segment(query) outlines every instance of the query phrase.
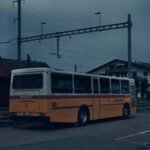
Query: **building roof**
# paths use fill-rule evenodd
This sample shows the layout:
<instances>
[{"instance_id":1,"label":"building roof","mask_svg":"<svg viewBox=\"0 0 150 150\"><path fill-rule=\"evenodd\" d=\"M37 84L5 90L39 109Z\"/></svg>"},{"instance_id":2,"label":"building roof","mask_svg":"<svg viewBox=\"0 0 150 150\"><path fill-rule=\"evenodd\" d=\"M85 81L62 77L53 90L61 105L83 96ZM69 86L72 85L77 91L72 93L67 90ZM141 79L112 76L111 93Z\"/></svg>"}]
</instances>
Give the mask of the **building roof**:
<instances>
[{"instance_id":1,"label":"building roof","mask_svg":"<svg viewBox=\"0 0 150 150\"><path fill-rule=\"evenodd\" d=\"M114 60L110 61L109 62L95 68L87 72L88 73L92 73L101 69L114 63L119 62L117 63L122 63L128 65L128 61L119 59L112 59ZM136 67L150 71L150 63L135 62L132 62L131 65L135 67Z\"/></svg>"},{"instance_id":2,"label":"building roof","mask_svg":"<svg viewBox=\"0 0 150 150\"><path fill-rule=\"evenodd\" d=\"M0 57L0 77L10 77L11 71L11 70L16 69L18 68L18 64L17 60L9 59L4 58ZM33 68L40 67L45 67L50 68L46 63L42 62L34 61L30 61L32 60L29 59L21 61L19 68L31 68L35 67Z\"/></svg>"}]
</instances>

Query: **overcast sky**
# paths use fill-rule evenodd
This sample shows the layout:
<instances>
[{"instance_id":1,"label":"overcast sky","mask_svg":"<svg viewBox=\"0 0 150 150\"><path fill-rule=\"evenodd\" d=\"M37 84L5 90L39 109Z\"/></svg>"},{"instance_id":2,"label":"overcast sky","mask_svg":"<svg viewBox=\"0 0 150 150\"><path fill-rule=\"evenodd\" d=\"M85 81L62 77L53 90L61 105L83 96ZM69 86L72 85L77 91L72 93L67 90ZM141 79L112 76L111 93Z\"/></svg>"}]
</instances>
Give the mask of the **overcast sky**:
<instances>
[{"instance_id":1,"label":"overcast sky","mask_svg":"<svg viewBox=\"0 0 150 150\"><path fill-rule=\"evenodd\" d=\"M132 61L139 61L146 62L150 63L150 21L149 17L150 11L149 7L150 5L150 0L24 0L24 4L22 1L22 37L37 35L41 33L40 22L45 22L48 24L44 25L44 33L50 33L67 30L96 26L99 24L98 16L93 13L100 11L101 13L101 24L103 25L123 22L127 21L127 14L131 13L132 15L133 28L132 29ZM64 69L65 70L74 71L74 65L77 64L78 72L84 72L88 71L113 59L120 59L127 60L127 29L120 29L118 30L108 31L85 34L73 36L71 38L67 37L60 38L60 53L63 57L61 59L57 59L56 55L51 55L51 53L56 53L56 39L52 39L44 40L41 43L37 41L36 42L22 43L22 59L26 59L26 55L30 54L32 60L40 61L44 61L50 66L54 68ZM13 6L13 0L0 0L0 42L7 41L16 37L17 37L17 23L14 24L13 19L17 17L17 5ZM0 56L7 58L17 58L17 46L15 45L16 41L14 41L10 44L0 44Z\"/></svg>"}]
</instances>

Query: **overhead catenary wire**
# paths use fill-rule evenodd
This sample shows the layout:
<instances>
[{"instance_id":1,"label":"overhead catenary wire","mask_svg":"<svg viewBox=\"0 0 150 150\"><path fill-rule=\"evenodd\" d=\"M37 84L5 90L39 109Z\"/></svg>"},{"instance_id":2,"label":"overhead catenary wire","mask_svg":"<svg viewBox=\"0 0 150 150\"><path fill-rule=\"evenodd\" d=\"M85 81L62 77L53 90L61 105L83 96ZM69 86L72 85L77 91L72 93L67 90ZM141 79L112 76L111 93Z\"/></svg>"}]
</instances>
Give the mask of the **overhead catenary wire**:
<instances>
[{"instance_id":1,"label":"overhead catenary wire","mask_svg":"<svg viewBox=\"0 0 150 150\"><path fill-rule=\"evenodd\" d=\"M78 56L78 59L81 58L80 60L82 61L86 61L85 62L90 60L90 62L92 62L99 63L100 65L100 61L102 63L106 62L106 59L104 59L94 56L87 52L86 51L88 50L84 49L83 48L83 52L81 48L80 49L79 47L80 51L74 51L74 48L71 48L61 47L61 50L63 54L62 56L66 58L67 59L71 59L71 60L75 59L76 60ZM106 51L107 49L104 51L107 57L108 57L107 60L109 60L109 57L116 56L113 52L111 55L108 51ZM53 51L54 52L51 52L48 50L44 48L42 48L46 53L51 54L55 56L57 54ZM49 47L48 46L50 45L47 45L45 42L44 45L45 47ZM98 51L102 54L103 54L100 49L98 50L96 51ZM69 52L69 57L68 55ZM92 50L93 52L93 49Z\"/></svg>"},{"instance_id":2,"label":"overhead catenary wire","mask_svg":"<svg viewBox=\"0 0 150 150\"><path fill-rule=\"evenodd\" d=\"M44 18L46 20L48 19L48 22L50 20L50 22L54 23L55 25L60 26L61 23L63 26L65 26L65 27L70 27L70 25L68 25L68 24L64 23L65 21L59 18L60 21L59 22L58 21L52 21L52 20L50 20L50 18L47 18L46 17ZM102 39L99 39L100 41L103 41L112 45L118 45L118 47L123 45L121 43L119 44L118 41L116 42L111 40L107 41L102 38ZM26 5L29 8L33 10L33 9L37 11L37 9L34 8L34 7L32 7L27 4ZM35 15L35 14L34 15L32 10L32 15L33 15L35 16L38 17L38 15L37 14ZM56 19L52 16L51 17L53 17L53 20ZM42 11L40 11L41 12L43 13ZM35 19L35 17L33 17ZM56 22L58 22L57 24ZM39 10L38 11L39 11ZM54 22L55 22L55 23ZM62 23L63 22L63 23ZM93 36L94 37L94 36ZM96 38L95 38L96 39Z\"/></svg>"},{"instance_id":3,"label":"overhead catenary wire","mask_svg":"<svg viewBox=\"0 0 150 150\"><path fill-rule=\"evenodd\" d=\"M120 50L122 51L122 50L124 51L125 49L123 45L121 46L120 44L120 46L116 44L114 44L112 43L111 47L110 47L111 46L107 44L111 42L107 42L106 40L101 39L91 38L93 39L92 41L90 37L90 39L85 39L84 41L82 40L76 40L75 38L72 40L67 40L70 42L64 41L65 45L66 48L67 45L70 46L72 42L73 45L75 45L79 46L80 52L76 52L81 54L86 53L87 53L87 50L92 49L92 53L94 51L100 52L98 53L103 53L108 54L108 51L109 51L109 55L113 55L114 55L114 52L111 52L111 54L110 54L110 50L109 49L111 48L111 49L117 49L119 47ZM101 44L104 44L105 46L104 45L102 49ZM90 42L94 43L96 44L89 44ZM71 51L74 51L72 50L71 49L70 47L70 50ZM110 48L108 49L108 46L109 46ZM102 42L99 41L103 40L102 41ZM63 50L63 48L60 49ZM72 52L75 53L75 52L76 51ZM113 48L112 47L113 45Z\"/></svg>"},{"instance_id":4,"label":"overhead catenary wire","mask_svg":"<svg viewBox=\"0 0 150 150\"><path fill-rule=\"evenodd\" d=\"M28 7L33 10L33 9L36 10L38 9L36 9L32 7L27 4L27 8ZM64 24L63 22L63 25L68 27L69 25L68 24ZM113 45L118 45L116 44L118 43L114 44L114 42L112 42L112 44ZM59 24L60 26L60 22L61 23L64 21L60 21ZM109 42L110 44L110 39ZM102 38L101 40L103 40ZM38 11L39 11L40 10L38 10ZM43 12L43 11L42 10L42 12ZM36 14L36 16L37 16L37 15ZM46 18L46 17L45 16L45 18ZM59 19L60 19L60 18L59 17ZM57 25L58 25L58 24L57 23ZM105 40L105 42L106 42L106 41ZM121 48L122 48L122 47L121 46Z\"/></svg>"},{"instance_id":5,"label":"overhead catenary wire","mask_svg":"<svg viewBox=\"0 0 150 150\"><path fill-rule=\"evenodd\" d=\"M75 30L72 30L72 34L77 34L73 31ZM89 58L91 57L86 54L86 58L89 57ZM2 43L9 43L9 41L5 42ZM95 60L95 59L96 58L92 59ZM93 29L92 32L94 31ZM122 26L121 28L123 28ZM112 27L113 29L113 26ZM107 28L106 29L107 31ZM97 44L96 43L96 45L97 45ZM107 53L108 53L108 52L107 51Z\"/></svg>"},{"instance_id":6,"label":"overhead catenary wire","mask_svg":"<svg viewBox=\"0 0 150 150\"><path fill-rule=\"evenodd\" d=\"M11 42L16 40L17 38L16 37L14 38L4 42L0 42L0 44L6 44L11 43Z\"/></svg>"},{"instance_id":7,"label":"overhead catenary wire","mask_svg":"<svg viewBox=\"0 0 150 150\"><path fill-rule=\"evenodd\" d=\"M49 19L47 20L54 24L58 26L60 26L60 24L64 26L61 27L70 27L70 25L66 24L64 20L61 18L58 19L61 21L56 21L56 18L52 16L50 17L54 19L53 20L49 20L51 19L49 18L44 17L45 20ZM118 45L119 48L119 46L123 47L121 42L120 44L119 41L115 41L114 39L112 40L113 39L110 40L109 38L109 41L107 40L108 41L104 40L104 38L102 39L97 39L106 42L112 45ZM38 9L38 10L33 7L32 7L29 5L28 4L27 2L25 6L31 10L37 10L35 11L39 11L43 13L43 11L42 11ZM33 11L32 12L32 15L30 16L37 16L32 18L38 20L39 14L38 16L36 12L36 14L34 13L33 12ZM133 46L136 50L135 44L134 47L132 44L132 48Z\"/></svg>"}]
</instances>

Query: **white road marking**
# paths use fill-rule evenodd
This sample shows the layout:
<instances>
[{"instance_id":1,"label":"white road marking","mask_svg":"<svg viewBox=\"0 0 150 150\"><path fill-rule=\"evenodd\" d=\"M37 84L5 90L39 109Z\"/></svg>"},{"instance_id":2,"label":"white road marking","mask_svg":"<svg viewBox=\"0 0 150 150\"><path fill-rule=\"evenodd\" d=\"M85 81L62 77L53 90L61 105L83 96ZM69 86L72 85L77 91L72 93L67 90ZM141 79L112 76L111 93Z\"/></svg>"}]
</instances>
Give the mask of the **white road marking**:
<instances>
[{"instance_id":1,"label":"white road marking","mask_svg":"<svg viewBox=\"0 0 150 150\"><path fill-rule=\"evenodd\" d=\"M118 140L121 141L134 144L141 145L146 145L148 143L137 142L125 140Z\"/></svg>"},{"instance_id":2,"label":"white road marking","mask_svg":"<svg viewBox=\"0 0 150 150\"><path fill-rule=\"evenodd\" d=\"M147 134L145 133L150 133L150 130L146 131L145 131L137 133L131 134L127 136L124 136L119 138L113 139L116 140L121 140L131 137L138 135Z\"/></svg>"}]
</instances>

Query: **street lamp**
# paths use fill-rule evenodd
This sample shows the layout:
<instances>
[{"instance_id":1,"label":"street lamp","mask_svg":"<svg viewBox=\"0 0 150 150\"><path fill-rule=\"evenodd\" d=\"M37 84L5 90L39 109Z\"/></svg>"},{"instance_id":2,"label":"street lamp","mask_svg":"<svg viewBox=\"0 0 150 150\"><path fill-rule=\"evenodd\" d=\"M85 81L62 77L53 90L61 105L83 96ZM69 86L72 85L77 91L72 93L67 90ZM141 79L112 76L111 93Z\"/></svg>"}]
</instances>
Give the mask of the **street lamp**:
<instances>
[{"instance_id":1,"label":"street lamp","mask_svg":"<svg viewBox=\"0 0 150 150\"><path fill-rule=\"evenodd\" d=\"M43 33L43 26L47 23L45 22L41 22L41 36Z\"/></svg>"},{"instance_id":2,"label":"street lamp","mask_svg":"<svg viewBox=\"0 0 150 150\"><path fill-rule=\"evenodd\" d=\"M101 26L101 12L97 12L93 14L100 16L99 17L99 26Z\"/></svg>"}]
</instances>

